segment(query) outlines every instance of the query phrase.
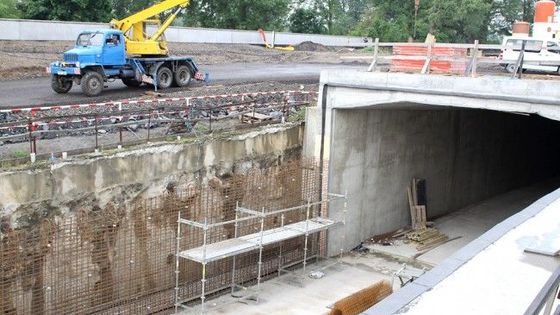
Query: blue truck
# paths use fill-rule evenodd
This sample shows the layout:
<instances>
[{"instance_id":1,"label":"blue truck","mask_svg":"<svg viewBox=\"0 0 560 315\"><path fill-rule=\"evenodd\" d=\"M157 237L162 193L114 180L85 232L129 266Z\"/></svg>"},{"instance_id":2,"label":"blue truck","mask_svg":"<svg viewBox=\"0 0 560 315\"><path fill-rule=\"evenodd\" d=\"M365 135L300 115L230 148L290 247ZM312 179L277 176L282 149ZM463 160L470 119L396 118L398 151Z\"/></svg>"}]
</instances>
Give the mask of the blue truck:
<instances>
[{"instance_id":1,"label":"blue truck","mask_svg":"<svg viewBox=\"0 0 560 315\"><path fill-rule=\"evenodd\" d=\"M51 87L57 93L68 93L74 84L80 85L84 94L88 96L96 96L101 93L106 82L110 80L119 79L126 85L130 87L138 87L144 83L153 85L157 89L165 89L173 86L182 87L188 86L192 79L203 81L207 80L208 75L201 72L192 58L188 57L164 56L143 56L135 57L127 55L124 32L116 29L101 29L97 30L85 31L79 34L74 48L64 53L64 60L51 63L47 70L51 75Z\"/></svg>"}]
</instances>

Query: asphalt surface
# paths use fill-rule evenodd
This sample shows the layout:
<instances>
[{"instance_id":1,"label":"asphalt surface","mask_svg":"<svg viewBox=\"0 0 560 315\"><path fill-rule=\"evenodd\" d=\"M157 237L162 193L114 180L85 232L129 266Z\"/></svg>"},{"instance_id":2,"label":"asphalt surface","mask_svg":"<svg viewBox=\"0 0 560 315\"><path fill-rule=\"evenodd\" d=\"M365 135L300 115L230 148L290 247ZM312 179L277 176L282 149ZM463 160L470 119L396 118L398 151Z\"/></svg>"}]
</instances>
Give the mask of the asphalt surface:
<instances>
[{"instance_id":1,"label":"asphalt surface","mask_svg":"<svg viewBox=\"0 0 560 315\"><path fill-rule=\"evenodd\" d=\"M74 86L68 94L61 95L53 92L50 86L50 77L32 79L5 81L0 81L0 108L8 108L39 105L68 104L99 102L140 96L151 88L143 87L135 89L126 87L120 80L109 82L101 95L97 97L87 97L82 94L80 86ZM293 82L318 82L321 70L346 69L354 69L363 70L367 69L367 65L344 64L252 64L226 64L201 66L202 70L210 74L211 84L238 83L247 83L268 81ZM206 83L193 83L192 86L201 86ZM165 91L179 91L179 87Z\"/></svg>"}]
</instances>

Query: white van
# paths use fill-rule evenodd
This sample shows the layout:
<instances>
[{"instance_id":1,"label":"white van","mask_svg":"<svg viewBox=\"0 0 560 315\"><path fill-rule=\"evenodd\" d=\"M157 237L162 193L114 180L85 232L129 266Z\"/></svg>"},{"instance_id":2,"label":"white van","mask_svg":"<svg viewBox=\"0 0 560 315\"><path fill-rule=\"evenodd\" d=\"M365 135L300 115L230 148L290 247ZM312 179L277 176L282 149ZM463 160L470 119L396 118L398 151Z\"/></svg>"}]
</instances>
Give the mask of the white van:
<instances>
[{"instance_id":1,"label":"white van","mask_svg":"<svg viewBox=\"0 0 560 315\"><path fill-rule=\"evenodd\" d=\"M540 39L532 37L505 37L502 44L502 51L500 58L503 62L500 63L508 72L513 73L521 50L523 41L526 41L523 69L528 70L542 72L552 72L560 74L560 42L555 39Z\"/></svg>"}]
</instances>

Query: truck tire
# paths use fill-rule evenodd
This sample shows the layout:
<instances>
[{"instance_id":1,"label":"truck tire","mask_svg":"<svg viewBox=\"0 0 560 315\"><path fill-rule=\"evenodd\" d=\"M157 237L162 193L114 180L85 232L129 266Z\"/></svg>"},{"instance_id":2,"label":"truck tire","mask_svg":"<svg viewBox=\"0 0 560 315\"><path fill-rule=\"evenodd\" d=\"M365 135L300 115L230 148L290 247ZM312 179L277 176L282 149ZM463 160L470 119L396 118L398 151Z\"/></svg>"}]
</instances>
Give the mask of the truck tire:
<instances>
[{"instance_id":1,"label":"truck tire","mask_svg":"<svg viewBox=\"0 0 560 315\"><path fill-rule=\"evenodd\" d=\"M157 87L162 89L166 89L170 87L173 83L173 74L171 70L167 67L165 66L161 66L163 67L160 67L157 73Z\"/></svg>"},{"instance_id":2,"label":"truck tire","mask_svg":"<svg viewBox=\"0 0 560 315\"><path fill-rule=\"evenodd\" d=\"M70 79L66 78L62 76L54 75L52 75L51 80L51 86L53 90L54 91L59 94L64 94L69 92L72 87L73 83L74 82Z\"/></svg>"},{"instance_id":3,"label":"truck tire","mask_svg":"<svg viewBox=\"0 0 560 315\"><path fill-rule=\"evenodd\" d=\"M104 87L104 81L102 75L97 72L93 71L88 71L83 77L81 81L81 85L83 93L90 97L99 95L102 91Z\"/></svg>"},{"instance_id":4,"label":"truck tire","mask_svg":"<svg viewBox=\"0 0 560 315\"><path fill-rule=\"evenodd\" d=\"M176 86L181 87L185 87L189 85L191 81L192 77L192 75L189 67L185 65L180 65L176 70L174 74L174 82Z\"/></svg>"},{"instance_id":5,"label":"truck tire","mask_svg":"<svg viewBox=\"0 0 560 315\"><path fill-rule=\"evenodd\" d=\"M122 81L127 87L130 87L137 88L141 86L142 82L140 82L135 79L127 78L123 78Z\"/></svg>"}]
</instances>

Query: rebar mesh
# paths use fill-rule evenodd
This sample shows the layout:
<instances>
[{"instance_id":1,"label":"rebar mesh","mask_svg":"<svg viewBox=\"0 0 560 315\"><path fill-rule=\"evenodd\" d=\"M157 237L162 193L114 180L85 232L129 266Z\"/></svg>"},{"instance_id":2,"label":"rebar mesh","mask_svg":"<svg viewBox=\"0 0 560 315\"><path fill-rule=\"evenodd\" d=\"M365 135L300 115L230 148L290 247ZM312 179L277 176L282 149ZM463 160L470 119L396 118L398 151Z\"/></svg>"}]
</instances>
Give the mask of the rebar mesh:
<instances>
[{"instance_id":1,"label":"rebar mesh","mask_svg":"<svg viewBox=\"0 0 560 315\"><path fill-rule=\"evenodd\" d=\"M12 229L8 223L1 221L0 262L0 314L147 314L165 311L173 308L175 295L175 260L177 216L200 220L206 217L210 222L220 222L233 219L236 203L255 209L275 210L317 201L321 198L319 163L311 161L295 160L282 162L220 178L168 186L166 192L160 196L145 200L134 200L124 205L109 203L103 207L94 205L90 208L71 209L67 213L40 220L28 226ZM276 274L279 265L284 265L301 260L303 256L303 240L295 239L282 243L282 262L279 264L279 244L265 247L263 257L263 277L270 277ZM180 295L182 299L195 299L200 293L200 265L182 260L180 266ZM231 284L231 258L208 264L207 292L218 292ZM251 283L257 277L257 253L252 252L236 257L236 283ZM200 231L186 229L182 239L181 249L200 246L203 237ZM210 233L209 243L233 237L233 227L227 225ZM246 221L239 229L240 233L248 234L260 229L260 220ZM318 252L324 244L316 234L309 246L311 255ZM285 223L305 219L305 212L286 214ZM279 225L277 217L265 221L268 228ZM313 207L315 215L325 208Z\"/></svg>"}]
</instances>

